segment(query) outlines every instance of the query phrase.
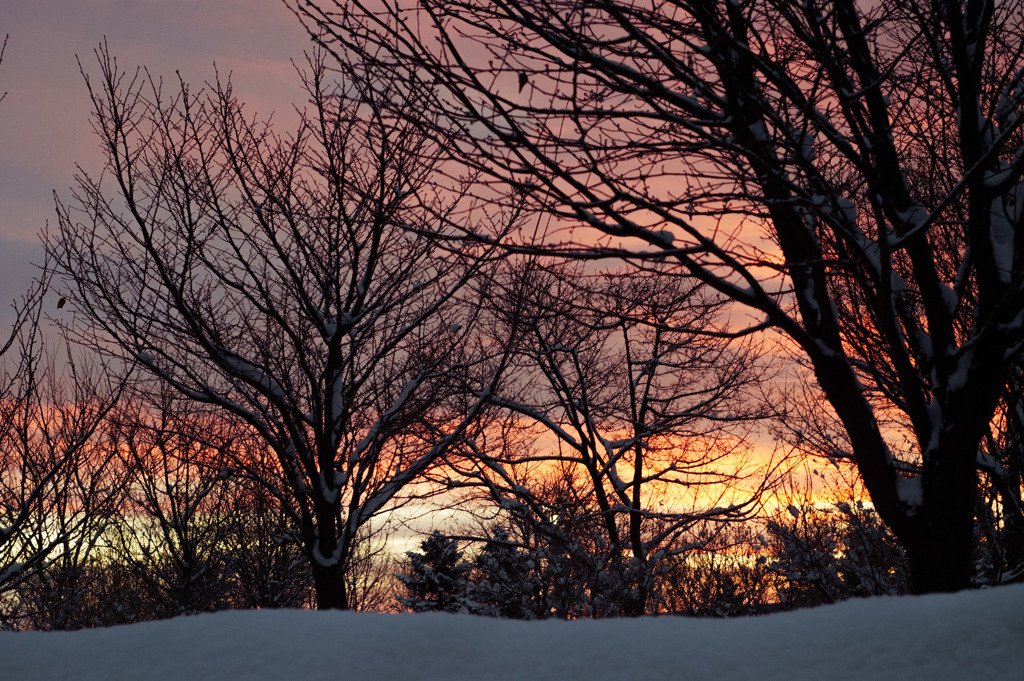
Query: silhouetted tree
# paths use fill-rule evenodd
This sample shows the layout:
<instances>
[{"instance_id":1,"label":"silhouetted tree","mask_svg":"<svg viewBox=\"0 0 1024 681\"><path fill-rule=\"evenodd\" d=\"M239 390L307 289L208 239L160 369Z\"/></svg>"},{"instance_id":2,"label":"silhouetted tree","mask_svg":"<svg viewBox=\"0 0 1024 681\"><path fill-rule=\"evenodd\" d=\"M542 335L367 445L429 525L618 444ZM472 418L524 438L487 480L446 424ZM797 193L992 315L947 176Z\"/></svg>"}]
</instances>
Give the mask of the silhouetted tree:
<instances>
[{"instance_id":1,"label":"silhouetted tree","mask_svg":"<svg viewBox=\"0 0 1024 681\"><path fill-rule=\"evenodd\" d=\"M281 477L266 483L286 502L313 573L318 608L349 608L345 574L361 530L469 432L498 374L503 350L471 341L478 306L466 287L484 267L480 249L444 250L438 234L459 199L442 196L430 185L440 152L415 126L389 115L386 106L409 94L384 71L347 73L332 81L318 57L311 57L304 81L310 101L293 136L280 137L270 125L247 117L226 83L196 94L184 82L169 96L158 81L121 71L104 47L99 50L100 78L86 78L94 106L94 126L106 152L106 167L95 177L82 171L72 203L58 202L59 228L47 243L81 323L73 329L79 342L138 365L139 370L173 387L183 398L218 407L225 416L242 422L275 452ZM494 214L496 223L510 220L512 214ZM404 106L420 108L410 96Z\"/></svg>"},{"instance_id":2,"label":"silhouetted tree","mask_svg":"<svg viewBox=\"0 0 1024 681\"><path fill-rule=\"evenodd\" d=\"M408 595L398 597L399 603L415 612L471 612L471 605L466 594L470 565L464 560L456 539L445 536L436 530L421 542L421 551L407 553L410 563L409 574L398 575L398 579L405 585Z\"/></svg>"},{"instance_id":3,"label":"silhouetted tree","mask_svg":"<svg viewBox=\"0 0 1024 681\"><path fill-rule=\"evenodd\" d=\"M387 67L439 115L427 132L445 143L451 162L482 174L487 192L520 197L569 235L558 241L544 231L505 243L510 247L582 257L624 257L653 269L686 273L756 313L748 332L773 326L803 355L842 429L875 508L906 549L916 592L957 590L971 584L980 447L1024 340L1024 209L1024 115L1024 6L1015 0L818 1L751 0L717 3L687 0L641 4L616 0L448 0L323 2L291 4L313 36L334 49L340 64L358 54ZM892 420L913 437L910 450L892 446Z\"/></svg>"},{"instance_id":4,"label":"silhouetted tree","mask_svg":"<svg viewBox=\"0 0 1024 681\"><path fill-rule=\"evenodd\" d=\"M207 407L187 401L160 384L149 400L140 395L121 402L111 418L118 432L118 453L126 476L125 498L119 509L110 549L149 591L158 618L220 609L229 604L230 588L227 579L229 516L234 490L224 473L224 451L232 440L228 425Z\"/></svg>"},{"instance_id":5,"label":"silhouetted tree","mask_svg":"<svg viewBox=\"0 0 1024 681\"><path fill-rule=\"evenodd\" d=\"M477 485L496 507L534 517L536 538L547 536L553 553L561 555L565 546L576 545L594 562L592 569L579 569L572 578L603 603L591 609L604 615L640 615L647 610L659 561L693 548L689 528L710 520L736 520L756 513L761 490L771 484L773 462L767 453L753 462L747 435L764 413L761 405L764 374L754 349L728 337L721 329L724 310L721 302L702 294L695 282L623 272L607 276L587 276L582 266L530 261L501 284L501 295L495 296L496 336L517 338L509 373L491 399L507 415L502 436L480 441L464 465L455 465L462 486ZM560 499L553 499L548 481L561 475Z\"/></svg>"},{"instance_id":6,"label":"silhouetted tree","mask_svg":"<svg viewBox=\"0 0 1024 681\"><path fill-rule=\"evenodd\" d=\"M120 497L122 486L112 462L117 448L107 426L108 413L117 400L124 383L83 357L75 358L69 346L61 341L46 343L41 325L43 302L49 289L49 274L46 269L15 309L17 321L11 336L0 350L0 567L0 594L12 592L0 601L0 620L27 616L41 628L64 629L82 625L78 611L80 598L88 586L84 571ZM54 345L64 351L63 356L55 351Z\"/></svg>"}]
</instances>

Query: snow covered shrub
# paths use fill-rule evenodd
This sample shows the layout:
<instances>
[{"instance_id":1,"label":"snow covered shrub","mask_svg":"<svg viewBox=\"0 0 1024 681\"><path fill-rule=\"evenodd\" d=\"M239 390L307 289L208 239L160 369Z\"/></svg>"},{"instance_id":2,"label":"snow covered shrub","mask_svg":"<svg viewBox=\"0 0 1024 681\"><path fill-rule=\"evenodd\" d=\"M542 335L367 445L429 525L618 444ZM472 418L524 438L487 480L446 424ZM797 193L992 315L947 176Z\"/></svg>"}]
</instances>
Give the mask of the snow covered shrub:
<instances>
[{"instance_id":1,"label":"snow covered shrub","mask_svg":"<svg viewBox=\"0 0 1024 681\"><path fill-rule=\"evenodd\" d=\"M768 522L766 543L774 557L768 567L783 579L778 595L783 606L788 608L822 604L854 597L905 593L909 588L909 577L905 555L894 537L887 529L875 511L861 500L818 506L807 503L799 507L791 504Z\"/></svg>"}]
</instances>

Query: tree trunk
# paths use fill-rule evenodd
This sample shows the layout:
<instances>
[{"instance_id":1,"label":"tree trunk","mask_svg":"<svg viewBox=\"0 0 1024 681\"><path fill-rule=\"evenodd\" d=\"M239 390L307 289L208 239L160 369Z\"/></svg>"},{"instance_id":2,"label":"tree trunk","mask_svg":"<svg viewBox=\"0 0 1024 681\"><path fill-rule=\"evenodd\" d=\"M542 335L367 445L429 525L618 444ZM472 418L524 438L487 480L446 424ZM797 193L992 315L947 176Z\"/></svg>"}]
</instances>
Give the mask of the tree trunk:
<instances>
[{"instance_id":1,"label":"tree trunk","mask_svg":"<svg viewBox=\"0 0 1024 681\"><path fill-rule=\"evenodd\" d=\"M908 558L911 576L911 589L913 593L920 594L936 592L952 592L966 589L971 586L972 567L972 523L968 521L965 541L963 528L943 527L941 523L932 522L918 536L902 540Z\"/></svg>"},{"instance_id":2,"label":"tree trunk","mask_svg":"<svg viewBox=\"0 0 1024 681\"><path fill-rule=\"evenodd\" d=\"M349 609L343 564L339 563L324 565L320 564L314 560L312 564L313 577L316 596L316 608L321 611L330 609L345 610Z\"/></svg>"},{"instance_id":3,"label":"tree trunk","mask_svg":"<svg viewBox=\"0 0 1024 681\"><path fill-rule=\"evenodd\" d=\"M315 539L311 539L314 547L309 556L312 568L316 599L316 606L318 610L336 609L341 610L349 610L345 579L345 551L340 549L337 536L338 526L336 522L337 512L336 505L318 496L314 501L316 522Z\"/></svg>"},{"instance_id":4,"label":"tree trunk","mask_svg":"<svg viewBox=\"0 0 1024 681\"><path fill-rule=\"evenodd\" d=\"M983 416L988 405L983 394L945 406L944 413L957 415L952 423L942 423L935 436L929 423L926 436L921 436L922 447L926 449L920 480L922 494L918 504L909 504L900 494L899 474L893 468L889 451L870 407L858 393L856 386L843 383L853 374L846 370L829 366L828 358L820 358L815 367L818 380L849 433L859 471L877 511L899 540L907 555L911 574L911 589L914 593L949 592L970 588L973 570L974 519L977 485L976 450L987 423ZM937 436L941 440L930 447L927 438Z\"/></svg>"},{"instance_id":5,"label":"tree trunk","mask_svg":"<svg viewBox=\"0 0 1024 681\"><path fill-rule=\"evenodd\" d=\"M954 524L951 519L930 521L919 534L901 539L910 567L910 591L917 594L958 591L970 588L973 569L973 528L973 514L965 518L958 518Z\"/></svg>"},{"instance_id":6,"label":"tree trunk","mask_svg":"<svg viewBox=\"0 0 1024 681\"><path fill-rule=\"evenodd\" d=\"M974 525L977 482L975 463L978 438L966 436L964 429L954 427L942 433L946 438L925 460L921 474L923 497L923 505L911 512L908 528L900 538L908 557L911 571L911 588L914 593L949 592L966 589L971 586L973 570Z\"/></svg>"}]
</instances>

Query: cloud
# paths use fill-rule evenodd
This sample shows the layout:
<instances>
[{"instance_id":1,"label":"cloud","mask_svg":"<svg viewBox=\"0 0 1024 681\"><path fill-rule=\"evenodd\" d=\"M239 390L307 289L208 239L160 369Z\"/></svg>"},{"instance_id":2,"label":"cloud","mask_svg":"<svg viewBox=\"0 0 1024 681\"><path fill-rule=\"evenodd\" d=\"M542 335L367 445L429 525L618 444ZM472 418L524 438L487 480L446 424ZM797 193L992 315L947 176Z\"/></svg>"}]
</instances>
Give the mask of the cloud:
<instances>
[{"instance_id":1,"label":"cloud","mask_svg":"<svg viewBox=\"0 0 1024 681\"><path fill-rule=\"evenodd\" d=\"M214 77L214 62L223 76L231 73L237 95L248 104L247 109L264 117L275 111L287 112L300 96L291 59L300 57L309 44L303 28L280 0L75 0L34 0L5 6L3 30L11 35L0 73L0 90L10 93L0 105L0 238L11 243L33 243L47 220L54 220L52 191L67 197L78 164L91 174L99 174L103 157L90 125L91 108L76 56L88 74L97 72L93 52L104 37L123 68L148 67L154 76L174 81L176 71L197 88ZM0 282L0 298L12 298L24 286L6 276ZM5 247L2 256L4 264L18 262Z\"/></svg>"}]
</instances>

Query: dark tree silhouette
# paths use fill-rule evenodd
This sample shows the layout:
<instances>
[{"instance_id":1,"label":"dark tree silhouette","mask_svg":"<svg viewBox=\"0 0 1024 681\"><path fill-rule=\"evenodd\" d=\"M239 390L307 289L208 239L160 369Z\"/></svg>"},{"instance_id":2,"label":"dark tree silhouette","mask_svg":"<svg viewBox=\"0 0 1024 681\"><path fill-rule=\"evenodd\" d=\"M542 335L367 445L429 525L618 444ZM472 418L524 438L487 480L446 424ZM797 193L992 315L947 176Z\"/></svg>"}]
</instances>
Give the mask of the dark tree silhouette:
<instances>
[{"instance_id":1,"label":"dark tree silhouette","mask_svg":"<svg viewBox=\"0 0 1024 681\"><path fill-rule=\"evenodd\" d=\"M758 0L640 3L617 0L423 0L412 2L293 3L312 35L334 50L340 64L358 54L386 65L445 116L429 133L445 143L455 161L486 176L489 193L506 189L575 231L560 245L529 237L509 246L588 257L628 257L682 271L755 311L761 320L748 330L773 326L807 358L820 389L844 429L850 450L836 453L855 461L876 509L907 551L915 592L956 590L971 584L980 443L989 428L1012 362L1024 344L1024 134L1024 6L1014 0L818 1ZM913 435L911 452L898 451L888 422Z\"/></svg>"},{"instance_id":2,"label":"dark tree silhouette","mask_svg":"<svg viewBox=\"0 0 1024 681\"><path fill-rule=\"evenodd\" d=\"M114 355L173 387L182 397L218 407L223 416L245 424L274 451L281 476L264 482L287 506L312 569L319 608L348 608L345 573L361 529L470 431L499 372L503 350L471 341L479 304L467 286L486 265L483 249L445 250L438 234L459 199L440 196L430 184L439 152L418 127L389 115L385 105L408 95L383 72L351 71L332 81L318 57L311 57L304 77L310 105L292 136L279 136L270 125L247 117L227 84L219 83L196 95L184 82L170 95L157 80L121 71L104 47L99 50L100 78L86 77L94 106L94 126L108 157L98 176L82 172L72 203L58 202L59 230L47 241L70 302L84 323L73 330L78 341ZM511 214L493 214L496 230Z\"/></svg>"}]
</instances>

